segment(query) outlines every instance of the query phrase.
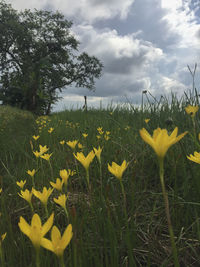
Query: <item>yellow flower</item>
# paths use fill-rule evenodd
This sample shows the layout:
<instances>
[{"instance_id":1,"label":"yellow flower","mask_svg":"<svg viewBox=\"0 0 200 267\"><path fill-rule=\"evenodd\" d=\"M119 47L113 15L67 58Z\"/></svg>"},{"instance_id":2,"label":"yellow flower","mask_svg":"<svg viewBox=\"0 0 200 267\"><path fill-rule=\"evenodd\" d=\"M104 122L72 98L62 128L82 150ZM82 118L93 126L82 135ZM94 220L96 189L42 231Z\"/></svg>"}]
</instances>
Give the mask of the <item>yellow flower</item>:
<instances>
[{"instance_id":1,"label":"yellow flower","mask_svg":"<svg viewBox=\"0 0 200 267\"><path fill-rule=\"evenodd\" d=\"M73 140L75 141L68 141L67 144L70 148L74 150L78 142L78 140Z\"/></svg>"},{"instance_id":2,"label":"yellow flower","mask_svg":"<svg viewBox=\"0 0 200 267\"><path fill-rule=\"evenodd\" d=\"M101 136L102 134L103 136L104 130L103 132L102 127L98 127L97 130Z\"/></svg>"},{"instance_id":3,"label":"yellow flower","mask_svg":"<svg viewBox=\"0 0 200 267\"><path fill-rule=\"evenodd\" d=\"M194 106L188 105L189 106L185 107L185 110L187 114L188 114L193 118L198 110L199 110L199 107L198 106Z\"/></svg>"},{"instance_id":4,"label":"yellow flower","mask_svg":"<svg viewBox=\"0 0 200 267\"><path fill-rule=\"evenodd\" d=\"M59 204L59 205L65 209L66 207L66 201L68 198L68 194L67 196L64 194L63 194L59 196L57 200L56 198L53 199L55 203Z\"/></svg>"},{"instance_id":5,"label":"yellow flower","mask_svg":"<svg viewBox=\"0 0 200 267\"><path fill-rule=\"evenodd\" d=\"M147 125L148 123L150 120L151 119L146 119L144 120Z\"/></svg>"},{"instance_id":6,"label":"yellow flower","mask_svg":"<svg viewBox=\"0 0 200 267\"><path fill-rule=\"evenodd\" d=\"M1 247L2 243L4 240L7 234L8 233L5 233L1 235L0 240L0 245Z\"/></svg>"},{"instance_id":7,"label":"yellow flower","mask_svg":"<svg viewBox=\"0 0 200 267\"><path fill-rule=\"evenodd\" d=\"M186 131L178 136L177 137L178 130L177 126L169 136L168 133L166 129L161 129L159 128L155 129L152 136L148 133L146 129L144 129L144 128L140 130L140 134L143 140L151 146L154 150L159 158L163 159L167 151L172 145L176 143L181 139L188 133Z\"/></svg>"},{"instance_id":8,"label":"yellow flower","mask_svg":"<svg viewBox=\"0 0 200 267\"><path fill-rule=\"evenodd\" d=\"M114 176L120 180L122 179L122 176L128 165L129 164L125 161L127 160L124 160L121 165L119 165L114 162L113 161L111 167L108 163L108 169Z\"/></svg>"},{"instance_id":9,"label":"yellow flower","mask_svg":"<svg viewBox=\"0 0 200 267\"><path fill-rule=\"evenodd\" d=\"M199 153L195 151L193 156L191 153L190 156L187 156L188 159L199 164L200 164L200 153Z\"/></svg>"},{"instance_id":10,"label":"yellow flower","mask_svg":"<svg viewBox=\"0 0 200 267\"><path fill-rule=\"evenodd\" d=\"M81 135L85 138L89 135L85 133L84 133Z\"/></svg>"},{"instance_id":11,"label":"yellow flower","mask_svg":"<svg viewBox=\"0 0 200 267\"><path fill-rule=\"evenodd\" d=\"M105 134L104 137L104 138L107 142L110 138L111 137Z\"/></svg>"},{"instance_id":12,"label":"yellow flower","mask_svg":"<svg viewBox=\"0 0 200 267\"><path fill-rule=\"evenodd\" d=\"M45 153L50 149L48 148L47 148L46 144L45 146L39 145L40 151L40 155L41 155Z\"/></svg>"},{"instance_id":13,"label":"yellow flower","mask_svg":"<svg viewBox=\"0 0 200 267\"><path fill-rule=\"evenodd\" d=\"M67 247L71 240L73 235L72 229L72 225L70 223L65 230L63 235L62 238L59 229L55 226L54 225L51 231L51 241L45 238L44 242L42 244L43 247L51 251L57 255L58 257L62 257L65 249Z\"/></svg>"},{"instance_id":14,"label":"yellow flower","mask_svg":"<svg viewBox=\"0 0 200 267\"><path fill-rule=\"evenodd\" d=\"M32 218L31 223L31 225L28 224L25 219L21 216L20 215L20 220L18 224L19 227L22 232L27 236L28 236L32 243L35 248L37 249L41 246L43 246L44 241L44 237L46 234L51 228L53 224L54 214L53 212L51 215L43 226L42 225L41 220L38 214L35 213Z\"/></svg>"},{"instance_id":15,"label":"yellow flower","mask_svg":"<svg viewBox=\"0 0 200 267\"><path fill-rule=\"evenodd\" d=\"M98 140L99 139L102 137L99 135L96 136Z\"/></svg>"},{"instance_id":16,"label":"yellow flower","mask_svg":"<svg viewBox=\"0 0 200 267\"><path fill-rule=\"evenodd\" d=\"M68 169L69 176L73 176L77 173L76 172L75 170Z\"/></svg>"},{"instance_id":17,"label":"yellow flower","mask_svg":"<svg viewBox=\"0 0 200 267\"><path fill-rule=\"evenodd\" d=\"M41 153L37 151L33 151L34 155L38 158L40 157Z\"/></svg>"},{"instance_id":18,"label":"yellow flower","mask_svg":"<svg viewBox=\"0 0 200 267\"><path fill-rule=\"evenodd\" d=\"M32 171L28 170L27 173L28 174L32 177L34 177L34 176L36 172L34 168Z\"/></svg>"},{"instance_id":19,"label":"yellow flower","mask_svg":"<svg viewBox=\"0 0 200 267\"><path fill-rule=\"evenodd\" d=\"M101 156L102 148L99 146L97 150L94 146L93 149L95 153L95 155L100 163L101 159Z\"/></svg>"},{"instance_id":20,"label":"yellow flower","mask_svg":"<svg viewBox=\"0 0 200 267\"><path fill-rule=\"evenodd\" d=\"M42 158L48 161L49 161L49 160L53 153L49 154L45 154L40 156Z\"/></svg>"},{"instance_id":21,"label":"yellow flower","mask_svg":"<svg viewBox=\"0 0 200 267\"><path fill-rule=\"evenodd\" d=\"M68 179L70 174L69 173L66 169L62 169L64 170L60 170L60 176L64 182L65 185L67 185Z\"/></svg>"},{"instance_id":22,"label":"yellow flower","mask_svg":"<svg viewBox=\"0 0 200 267\"><path fill-rule=\"evenodd\" d=\"M90 163L92 162L95 156L95 155L94 151L91 151L85 158L84 154L81 152L77 152L77 155L74 154L75 158L81 163L86 170L90 169L89 168Z\"/></svg>"},{"instance_id":23,"label":"yellow flower","mask_svg":"<svg viewBox=\"0 0 200 267\"><path fill-rule=\"evenodd\" d=\"M43 187L43 191L42 192L38 191L33 188L32 190L35 197L37 197L46 207L48 199L51 194L53 190L52 188L49 188L48 191L46 187Z\"/></svg>"},{"instance_id":24,"label":"yellow flower","mask_svg":"<svg viewBox=\"0 0 200 267\"><path fill-rule=\"evenodd\" d=\"M32 136L34 140L38 140L40 136L39 135L37 136L33 135L35 136Z\"/></svg>"},{"instance_id":25,"label":"yellow flower","mask_svg":"<svg viewBox=\"0 0 200 267\"><path fill-rule=\"evenodd\" d=\"M32 205L31 201L32 195L32 191L30 191L27 189L24 191L21 190L21 195L18 193L19 196L24 199L31 205Z\"/></svg>"},{"instance_id":26,"label":"yellow flower","mask_svg":"<svg viewBox=\"0 0 200 267\"><path fill-rule=\"evenodd\" d=\"M0 188L0 193L2 193L2 188Z\"/></svg>"},{"instance_id":27,"label":"yellow flower","mask_svg":"<svg viewBox=\"0 0 200 267\"><path fill-rule=\"evenodd\" d=\"M63 140L59 142L61 143L59 144L64 145L65 143L65 141Z\"/></svg>"},{"instance_id":28,"label":"yellow flower","mask_svg":"<svg viewBox=\"0 0 200 267\"><path fill-rule=\"evenodd\" d=\"M56 181L56 183L50 182L51 186L59 191L63 190L62 189L62 188L64 181L62 180L61 182L61 179L57 178Z\"/></svg>"},{"instance_id":29,"label":"yellow flower","mask_svg":"<svg viewBox=\"0 0 200 267\"><path fill-rule=\"evenodd\" d=\"M54 130L55 129L51 127L48 131L50 133L52 133Z\"/></svg>"},{"instance_id":30,"label":"yellow flower","mask_svg":"<svg viewBox=\"0 0 200 267\"><path fill-rule=\"evenodd\" d=\"M22 181L21 179L20 183L18 180L16 183L22 190L26 182L26 180Z\"/></svg>"},{"instance_id":31,"label":"yellow flower","mask_svg":"<svg viewBox=\"0 0 200 267\"><path fill-rule=\"evenodd\" d=\"M80 143L78 143L78 148L81 149L83 148L83 145Z\"/></svg>"},{"instance_id":32,"label":"yellow flower","mask_svg":"<svg viewBox=\"0 0 200 267\"><path fill-rule=\"evenodd\" d=\"M124 128L126 131L130 129L130 126L127 126Z\"/></svg>"},{"instance_id":33,"label":"yellow flower","mask_svg":"<svg viewBox=\"0 0 200 267\"><path fill-rule=\"evenodd\" d=\"M30 141L31 150L33 150L33 144L31 140Z\"/></svg>"}]
</instances>

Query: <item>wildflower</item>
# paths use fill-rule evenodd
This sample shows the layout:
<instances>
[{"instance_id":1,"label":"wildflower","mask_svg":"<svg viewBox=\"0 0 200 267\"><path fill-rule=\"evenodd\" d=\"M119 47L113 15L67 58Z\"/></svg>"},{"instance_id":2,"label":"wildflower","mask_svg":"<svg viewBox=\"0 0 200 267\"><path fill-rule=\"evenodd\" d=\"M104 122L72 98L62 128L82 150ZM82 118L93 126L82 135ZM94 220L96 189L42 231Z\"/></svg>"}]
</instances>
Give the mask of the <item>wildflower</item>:
<instances>
[{"instance_id":1,"label":"wildflower","mask_svg":"<svg viewBox=\"0 0 200 267\"><path fill-rule=\"evenodd\" d=\"M0 188L0 193L2 193L2 188Z\"/></svg>"},{"instance_id":2,"label":"wildflower","mask_svg":"<svg viewBox=\"0 0 200 267\"><path fill-rule=\"evenodd\" d=\"M66 247L67 247L71 240L73 235L72 229L72 225L70 223L65 230L63 235L62 238L59 229L55 226L54 225L51 231L51 241L45 238L45 240L42 244L43 247L51 251L56 254L59 258L62 257L63 257L63 253Z\"/></svg>"},{"instance_id":3,"label":"wildflower","mask_svg":"<svg viewBox=\"0 0 200 267\"><path fill-rule=\"evenodd\" d=\"M89 168L90 163L91 163L95 156L95 155L94 151L91 151L85 158L84 154L81 152L77 152L76 156L74 153L75 158L81 163L86 170L90 169Z\"/></svg>"},{"instance_id":4,"label":"wildflower","mask_svg":"<svg viewBox=\"0 0 200 267\"><path fill-rule=\"evenodd\" d=\"M128 125L124 128L126 131L130 129L130 125L129 127Z\"/></svg>"},{"instance_id":5,"label":"wildflower","mask_svg":"<svg viewBox=\"0 0 200 267\"><path fill-rule=\"evenodd\" d=\"M78 142L78 140L73 140L75 141L68 141L67 144L70 148L74 150Z\"/></svg>"},{"instance_id":6,"label":"wildflower","mask_svg":"<svg viewBox=\"0 0 200 267\"><path fill-rule=\"evenodd\" d=\"M99 145L98 149L97 149L93 147L94 153L95 151L95 155L100 163L101 160L101 155L102 149Z\"/></svg>"},{"instance_id":7,"label":"wildflower","mask_svg":"<svg viewBox=\"0 0 200 267\"><path fill-rule=\"evenodd\" d=\"M16 183L22 190L26 182L26 180L22 181L21 179L20 183L18 180Z\"/></svg>"},{"instance_id":8,"label":"wildflower","mask_svg":"<svg viewBox=\"0 0 200 267\"><path fill-rule=\"evenodd\" d=\"M89 166L90 164L93 160L95 156L95 155L94 151L91 151L85 158L84 154L81 152L79 153L78 151L76 156L74 153L74 157L82 164L86 171L86 178L88 186L89 187L90 187L89 182Z\"/></svg>"},{"instance_id":9,"label":"wildflower","mask_svg":"<svg viewBox=\"0 0 200 267\"><path fill-rule=\"evenodd\" d=\"M2 244L2 243L6 237L7 233L5 233L1 235L0 240L0 248Z\"/></svg>"},{"instance_id":10,"label":"wildflower","mask_svg":"<svg viewBox=\"0 0 200 267\"><path fill-rule=\"evenodd\" d=\"M18 224L18 225L20 229L24 234L28 236L31 241L33 245L36 249L39 249L40 246L43 246L44 241L44 237L48 231L49 231L52 226L54 217L54 213L51 214L51 215L43 226L42 225L41 220L38 214L35 213L32 218L31 223L31 225L28 224L25 219L21 216L20 215L20 220Z\"/></svg>"},{"instance_id":11,"label":"wildflower","mask_svg":"<svg viewBox=\"0 0 200 267\"><path fill-rule=\"evenodd\" d=\"M80 143L78 143L78 148L81 149L83 148L83 145Z\"/></svg>"},{"instance_id":12,"label":"wildflower","mask_svg":"<svg viewBox=\"0 0 200 267\"><path fill-rule=\"evenodd\" d=\"M169 136L168 133L166 129L161 129L159 128L155 129L152 136L148 133L146 129L144 129L144 128L140 130L140 134L143 140L151 146L154 150L159 158L164 158L164 157L166 153L169 148L170 147L184 137L187 133L188 132L185 132L177 136L178 130L177 126Z\"/></svg>"},{"instance_id":13,"label":"wildflower","mask_svg":"<svg viewBox=\"0 0 200 267\"><path fill-rule=\"evenodd\" d=\"M101 136L99 135L95 136L98 138L96 139L101 139Z\"/></svg>"},{"instance_id":14,"label":"wildflower","mask_svg":"<svg viewBox=\"0 0 200 267\"><path fill-rule=\"evenodd\" d=\"M40 136L39 135L37 136L34 135L32 136L35 141L39 139Z\"/></svg>"},{"instance_id":15,"label":"wildflower","mask_svg":"<svg viewBox=\"0 0 200 267\"><path fill-rule=\"evenodd\" d=\"M68 169L67 171L69 174L69 176L73 176L77 173L76 172L75 170ZM61 176L61 178L62 178L62 177Z\"/></svg>"},{"instance_id":16,"label":"wildflower","mask_svg":"<svg viewBox=\"0 0 200 267\"><path fill-rule=\"evenodd\" d=\"M187 114L189 114L193 119L196 113L199 109L199 107L198 106L194 106L188 105L189 106L185 107L185 110Z\"/></svg>"},{"instance_id":17,"label":"wildflower","mask_svg":"<svg viewBox=\"0 0 200 267\"><path fill-rule=\"evenodd\" d=\"M111 137L105 134L104 137L104 138L107 142L110 138Z\"/></svg>"},{"instance_id":18,"label":"wildflower","mask_svg":"<svg viewBox=\"0 0 200 267\"><path fill-rule=\"evenodd\" d=\"M53 153L49 154L40 155L40 157L48 161L49 161L51 156L52 156Z\"/></svg>"},{"instance_id":19,"label":"wildflower","mask_svg":"<svg viewBox=\"0 0 200 267\"><path fill-rule=\"evenodd\" d=\"M187 132L185 132L177 136L178 130L177 126L169 136L168 133L166 129L162 129L158 128L154 130L153 135L152 137L144 128L140 130L140 134L143 140L151 146L154 150L158 157L159 167L159 172L162 191L165 206L165 210L168 226L171 243L173 254L175 266L180 266L178 262L178 256L175 242L174 237L173 229L170 216L169 202L165 187L164 176L164 157L166 153L169 148L170 147L184 137Z\"/></svg>"},{"instance_id":20,"label":"wildflower","mask_svg":"<svg viewBox=\"0 0 200 267\"><path fill-rule=\"evenodd\" d=\"M63 145L65 144L65 141L63 140L59 142L62 146Z\"/></svg>"},{"instance_id":21,"label":"wildflower","mask_svg":"<svg viewBox=\"0 0 200 267\"><path fill-rule=\"evenodd\" d=\"M28 170L27 173L28 174L33 178L36 172L34 168L32 171Z\"/></svg>"},{"instance_id":22,"label":"wildflower","mask_svg":"<svg viewBox=\"0 0 200 267\"><path fill-rule=\"evenodd\" d=\"M146 119L144 120L147 125L148 123L150 120L151 119Z\"/></svg>"},{"instance_id":23,"label":"wildflower","mask_svg":"<svg viewBox=\"0 0 200 267\"><path fill-rule=\"evenodd\" d=\"M66 169L62 169L64 170L60 170L60 176L64 182L64 183L66 186L69 178L70 173L69 175L69 173Z\"/></svg>"},{"instance_id":24,"label":"wildflower","mask_svg":"<svg viewBox=\"0 0 200 267\"><path fill-rule=\"evenodd\" d=\"M189 156L187 156L188 159L199 164L200 164L200 153L199 153L195 151L193 156L191 153Z\"/></svg>"},{"instance_id":25,"label":"wildflower","mask_svg":"<svg viewBox=\"0 0 200 267\"><path fill-rule=\"evenodd\" d=\"M54 128L51 127L48 131L50 134L54 131Z\"/></svg>"},{"instance_id":26,"label":"wildflower","mask_svg":"<svg viewBox=\"0 0 200 267\"><path fill-rule=\"evenodd\" d=\"M39 158L41 154L41 153L37 151L33 151L33 154L37 157L35 158Z\"/></svg>"},{"instance_id":27,"label":"wildflower","mask_svg":"<svg viewBox=\"0 0 200 267\"><path fill-rule=\"evenodd\" d=\"M48 191L46 187L43 187L43 191L42 192L38 191L33 188L32 190L35 197L37 197L46 207L48 199L51 194L53 191L53 189L51 188L48 189Z\"/></svg>"},{"instance_id":28,"label":"wildflower","mask_svg":"<svg viewBox=\"0 0 200 267\"><path fill-rule=\"evenodd\" d=\"M53 199L55 203L59 204L59 205L65 209L66 209L66 201L68 198L68 194L67 196L64 194L63 194L59 196L57 200L56 198Z\"/></svg>"},{"instance_id":29,"label":"wildflower","mask_svg":"<svg viewBox=\"0 0 200 267\"><path fill-rule=\"evenodd\" d=\"M113 161L111 167L108 163L108 169L117 179L121 180L122 178L122 176L128 165L129 164L125 161L127 160L124 160L121 165L119 165L114 162Z\"/></svg>"},{"instance_id":30,"label":"wildflower","mask_svg":"<svg viewBox=\"0 0 200 267\"><path fill-rule=\"evenodd\" d=\"M27 201L32 208L31 197L32 199L32 193L33 195L32 191L30 191L27 189L24 191L21 190L21 192L20 190L21 194L18 193L19 196Z\"/></svg>"},{"instance_id":31,"label":"wildflower","mask_svg":"<svg viewBox=\"0 0 200 267\"><path fill-rule=\"evenodd\" d=\"M81 135L85 138L89 135L85 133L84 133Z\"/></svg>"},{"instance_id":32,"label":"wildflower","mask_svg":"<svg viewBox=\"0 0 200 267\"><path fill-rule=\"evenodd\" d=\"M103 132L102 127L98 127L97 130L101 136L102 135L104 134L104 130Z\"/></svg>"},{"instance_id":33,"label":"wildflower","mask_svg":"<svg viewBox=\"0 0 200 267\"><path fill-rule=\"evenodd\" d=\"M50 182L51 186L59 191L63 190L62 189L62 188L64 181L62 180L61 182L61 179L57 178L56 181L56 183Z\"/></svg>"},{"instance_id":34,"label":"wildflower","mask_svg":"<svg viewBox=\"0 0 200 267\"><path fill-rule=\"evenodd\" d=\"M31 150L33 150L33 144L31 140L30 141Z\"/></svg>"},{"instance_id":35,"label":"wildflower","mask_svg":"<svg viewBox=\"0 0 200 267\"><path fill-rule=\"evenodd\" d=\"M47 148L46 144L45 146L39 145L40 151L40 155L41 155L45 153L50 149L48 148Z\"/></svg>"}]
</instances>

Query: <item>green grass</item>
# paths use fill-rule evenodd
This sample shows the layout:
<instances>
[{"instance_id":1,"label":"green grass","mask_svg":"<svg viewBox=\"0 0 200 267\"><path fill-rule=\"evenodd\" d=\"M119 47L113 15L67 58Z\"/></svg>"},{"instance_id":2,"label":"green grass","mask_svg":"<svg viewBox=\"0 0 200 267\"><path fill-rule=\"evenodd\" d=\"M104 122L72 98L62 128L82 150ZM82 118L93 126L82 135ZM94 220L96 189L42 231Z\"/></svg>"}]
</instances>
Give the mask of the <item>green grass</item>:
<instances>
[{"instance_id":1,"label":"green grass","mask_svg":"<svg viewBox=\"0 0 200 267\"><path fill-rule=\"evenodd\" d=\"M0 236L7 231L7 236L1 244L5 262L5 266L35 266L35 254L31 241L20 231L18 224L20 216L24 217L30 225L32 213L28 203L18 195L20 190L15 181L26 180L25 189L32 189L32 178L27 174L27 170L37 169L34 179L36 189L42 191L44 186L49 187L49 182L59 177L59 171L63 169L76 170L76 174L69 178L68 190L63 192L70 194L66 205L70 217L66 217L63 209L54 203L53 198L58 196L59 192L54 190L48 201L48 214L55 213L54 223L62 232L70 222L73 228L73 238L64 253L65 266L73 267L90 266L102 267L153 266L173 266L173 262L161 187L159 177L159 168L154 151L140 138L139 131L144 126L151 134L156 127L166 128L170 132L178 125L179 133L190 131L180 142L170 148L165 158L165 180L170 206L170 211L179 258L180 266L200 266L200 166L188 160L186 156L199 150L199 141L195 141L193 134L193 126L191 118L184 110L186 103L178 100L173 95L170 104L168 99L164 98L159 102L148 103L143 106L143 110L129 105L105 110L96 110L92 109L86 112L79 110L58 112L44 119L46 123L39 129L41 124L37 124L34 117L30 113L7 107L0 107L0 121L1 125L0 138L0 181L2 189L0 207ZM62 140L78 140L83 146L82 152L86 155L95 147L102 146L103 150L101 155L102 165L102 189L98 162L95 157L90 166L90 179L91 191L87 187L84 167L74 158L71 147L58 143ZM129 161L129 165L124 174L122 180L125 189L126 203L123 197L119 181L108 171L107 165L113 161L121 165L123 160ZM41 248L40 255L41 266L59 266L59 262L52 252ZM46 145L49 149L48 153L53 153L49 163L41 158L37 160L32 152L30 140L34 151L39 149L39 145ZM33 195L32 200L34 212L38 213L44 223L47 219L44 209L39 200ZM110 131L110 139L106 141L103 134L99 140L97 127L102 127L104 132ZM200 133L199 112L195 116L196 128L196 133ZM38 134L40 138L36 141L31 137ZM147 118L151 119L147 125L143 120ZM47 131L51 127L55 128L51 134ZM89 137L83 138L82 133L87 133ZM45 236L50 239L50 232ZM76 147L76 152L81 150Z\"/></svg>"}]
</instances>

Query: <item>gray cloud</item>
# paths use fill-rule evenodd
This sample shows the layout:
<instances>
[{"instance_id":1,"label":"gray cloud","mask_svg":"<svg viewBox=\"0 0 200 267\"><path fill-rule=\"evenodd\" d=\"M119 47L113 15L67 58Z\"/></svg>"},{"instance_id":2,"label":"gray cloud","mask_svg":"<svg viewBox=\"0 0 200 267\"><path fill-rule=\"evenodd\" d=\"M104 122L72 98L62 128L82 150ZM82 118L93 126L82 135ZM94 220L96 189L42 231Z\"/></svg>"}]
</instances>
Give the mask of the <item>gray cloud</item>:
<instances>
[{"instance_id":1,"label":"gray cloud","mask_svg":"<svg viewBox=\"0 0 200 267\"><path fill-rule=\"evenodd\" d=\"M66 18L72 20L74 23L72 31L80 41L80 51L85 51L91 55L97 56L104 64L104 74L96 83L96 92L91 92L84 88L76 88L72 86L63 91L64 99L59 103L74 103L78 102L82 103L83 96L86 95L90 98L91 104L98 103L101 98L105 100L124 101L128 98L135 103L140 101L141 97L141 92L146 89L159 98L161 94L170 94L171 91L181 94L186 89L191 87L191 77L187 68L187 64L192 66L195 62L199 63L200 55L200 20L198 17L200 13L199 0L170 1L162 0L87 0L83 1L65 0L34 0L30 1L20 0L8 0L17 8L21 9L26 8L47 8L50 10L59 10L66 15ZM199 72L197 68L196 80L198 85L200 84L199 77ZM61 105L58 103L57 108Z\"/></svg>"}]
</instances>

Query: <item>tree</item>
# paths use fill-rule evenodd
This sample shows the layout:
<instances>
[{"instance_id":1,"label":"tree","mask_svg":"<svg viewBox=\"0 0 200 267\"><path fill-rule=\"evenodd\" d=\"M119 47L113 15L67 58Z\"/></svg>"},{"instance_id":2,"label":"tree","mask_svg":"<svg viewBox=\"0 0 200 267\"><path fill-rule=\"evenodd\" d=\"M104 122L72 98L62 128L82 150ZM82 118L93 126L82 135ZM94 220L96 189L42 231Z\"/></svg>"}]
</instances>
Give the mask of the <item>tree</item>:
<instances>
[{"instance_id":1,"label":"tree","mask_svg":"<svg viewBox=\"0 0 200 267\"><path fill-rule=\"evenodd\" d=\"M78 87L85 87L92 91L95 87L95 79L101 76L103 65L96 57L90 56L86 53L78 54L78 47L79 43L72 34L70 30L72 22L65 19L64 15L59 12L55 12L39 10L32 11L28 10L21 12L13 9L11 5L7 4L2 0L0 3L0 92L0 98L4 104L16 105L20 108L29 110L36 113L49 113L52 105L60 99L59 94L65 88L73 84Z\"/></svg>"}]
</instances>

